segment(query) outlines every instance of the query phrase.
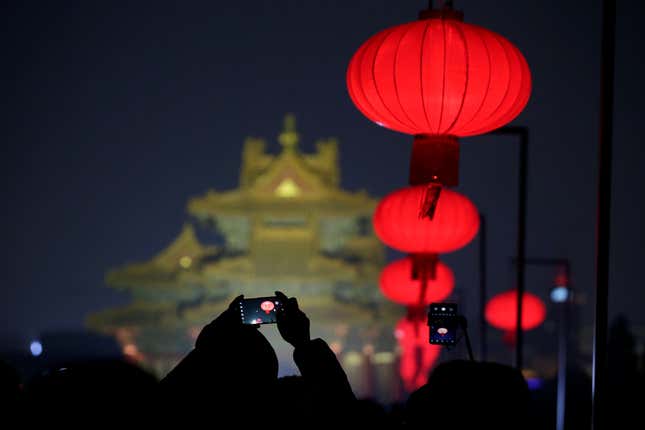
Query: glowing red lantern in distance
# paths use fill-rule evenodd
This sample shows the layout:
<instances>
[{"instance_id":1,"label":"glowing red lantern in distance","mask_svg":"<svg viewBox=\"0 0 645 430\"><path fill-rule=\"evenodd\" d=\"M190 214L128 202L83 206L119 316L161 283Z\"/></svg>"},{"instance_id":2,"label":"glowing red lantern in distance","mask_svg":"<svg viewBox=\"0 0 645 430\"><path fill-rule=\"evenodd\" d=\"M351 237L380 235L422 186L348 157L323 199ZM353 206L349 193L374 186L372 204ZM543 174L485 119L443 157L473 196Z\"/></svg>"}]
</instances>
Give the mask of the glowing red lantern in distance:
<instances>
[{"instance_id":1,"label":"glowing red lantern in distance","mask_svg":"<svg viewBox=\"0 0 645 430\"><path fill-rule=\"evenodd\" d=\"M438 345L429 344L429 326L422 320L413 321L407 318L403 318L397 323L394 334L399 344L401 353L400 357L399 370L404 386L408 392L412 392L426 383L428 378L429 373L439 356L442 348Z\"/></svg>"},{"instance_id":2,"label":"glowing red lantern in distance","mask_svg":"<svg viewBox=\"0 0 645 430\"><path fill-rule=\"evenodd\" d=\"M506 331L511 331L515 330L517 323L517 290L511 290L497 295L488 302L485 308L485 317L488 323L494 327ZM544 322L546 314L546 308L543 302L536 296L530 293L525 292L523 295L522 308L522 330L530 330L540 325Z\"/></svg>"},{"instance_id":3,"label":"glowing red lantern in distance","mask_svg":"<svg viewBox=\"0 0 645 430\"><path fill-rule=\"evenodd\" d=\"M436 262L435 275L434 279L427 280L424 294L421 296L423 288L422 281L418 279L414 280L412 276L413 268L413 261L409 256L395 261L389 264L382 270L379 283L381 291L388 299L400 304L408 306L425 306L433 302L438 302L443 300L448 297L454 288L455 279L452 270L445 264L441 262Z\"/></svg>"},{"instance_id":4,"label":"glowing red lantern in distance","mask_svg":"<svg viewBox=\"0 0 645 430\"><path fill-rule=\"evenodd\" d=\"M454 191L447 189L441 190L441 197L438 201L433 219L419 218L419 203L422 199L426 190L426 186L415 186L400 189L389 194L380 201L373 217L373 223L376 234L385 244L399 251L408 253L433 254L452 252L468 244L475 236L479 228L479 215L476 207L468 198Z\"/></svg>"},{"instance_id":5,"label":"glowing red lantern in distance","mask_svg":"<svg viewBox=\"0 0 645 430\"><path fill-rule=\"evenodd\" d=\"M502 126L514 119L525 107L531 93L531 75L526 61L518 49L504 37L484 28L463 22L463 13L448 9L423 11L419 20L386 29L368 39L356 52L349 63L346 78L349 95L355 105L367 118L384 127L415 136L410 171L410 185L437 182L447 186L457 185L459 149L457 137L482 134Z\"/></svg>"}]
</instances>

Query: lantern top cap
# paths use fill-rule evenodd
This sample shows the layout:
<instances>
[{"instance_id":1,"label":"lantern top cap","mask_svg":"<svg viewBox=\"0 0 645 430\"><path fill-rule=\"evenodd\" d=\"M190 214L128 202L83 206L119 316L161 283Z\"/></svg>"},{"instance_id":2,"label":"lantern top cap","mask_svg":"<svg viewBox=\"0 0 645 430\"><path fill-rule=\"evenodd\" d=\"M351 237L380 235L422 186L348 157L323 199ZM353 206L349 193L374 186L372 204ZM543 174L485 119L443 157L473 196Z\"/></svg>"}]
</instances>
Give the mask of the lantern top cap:
<instances>
[{"instance_id":1,"label":"lantern top cap","mask_svg":"<svg viewBox=\"0 0 645 430\"><path fill-rule=\"evenodd\" d=\"M445 7L440 9L429 9L423 10L419 12L419 20L432 19L450 19L459 21L463 21L464 15L462 11L455 10L449 7Z\"/></svg>"}]
</instances>

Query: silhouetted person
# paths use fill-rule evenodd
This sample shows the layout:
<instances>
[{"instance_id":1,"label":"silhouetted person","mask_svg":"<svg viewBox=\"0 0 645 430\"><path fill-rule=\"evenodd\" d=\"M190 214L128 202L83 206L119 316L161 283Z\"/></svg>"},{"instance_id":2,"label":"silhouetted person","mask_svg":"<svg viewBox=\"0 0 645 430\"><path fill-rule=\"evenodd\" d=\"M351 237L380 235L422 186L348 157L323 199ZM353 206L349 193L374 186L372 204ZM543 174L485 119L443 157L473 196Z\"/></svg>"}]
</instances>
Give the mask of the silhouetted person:
<instances>
[{"instance_id":1,"label":"silhouetted person","mask_svg":"<svg viewBox=\"0 0 645 430\"><path fill-rule=\"evenodd\" d=\"M38 412L29 416L29 421L39 420L45 424L61 423L59 424L80 423L92 427L98 424L132 422L139 419L147 419L156 405L157 381L153 376L131 363L118 360L95 360L85 362L68 364L55 370L47 372L31 381L26 387L25 406L27 411Z\"/></svg>"},{"instance_id":2,"label":"silhouetted person","mask_svg":"<svg viewBox=\"0 0 645 430\"><path fill-rule=\"evenodd\" d=\"M361 428L375 428L392 427L394 423L390 416L382 405L373 399L365 398L357 401L357 403L351 418L355 423L360 424Z\"/></svg>"},{"instance_id":3,"label":"silhouetted person","mask_svg":"<svg viewBox=\"0 0 645 430\"><path fill-rule=\"evenodd\" d=\"M355 398L344 372L334 354L322 339L310 340L309 319L299 308L295 298L288 298L280 292L275 293L283 304L277 315L277 327L284 340L294 346L294 360L302 375L302 379L277 382L278 362L274 350L256 326L242 324L237 306L243 296L238 296L220 316L204 328L198 337L195 347L161 382L161 389L165 402L171 401L170 406L176 405L183 411L199 415L199 408L208 408L209 415L222 421L253 414L261 424L264 419L274 420L278 409L282 421L298 421L310 413L320 421L347 414L354 405ZM309 406L297 410L291 416L289 412L303 402ZM290 405L285 403L293 400L298 395L298 401Z\"/></svg>"},{"instance_id":4,"label":"silhouetted person","mask_svg":"<svg viewBox=\"0 0 645 430\"><path fill-rule=\"evenodd\" d=\"M333 421L339 417L346 417L353 412L356 399L347 378L334 353L322 339L310 339L310 322L306 315L301 311L295 298L288 298L282 293L277 290L276 295L283 304L282 311L277 313L277 325L282 338L294 347L293 357L313 401L312 409L315 416L320 421L328 420Z\"/></svg>"},{"instance_id":5,"label":"silhouetted person","mask_svg":"<svg viewBox=\"0 0 645 430\"><path fill-rule=\"evenodd\" d=\"M18 409L21 405L21 383L20 376L16 369L2 360L0 360L0 408L3 412L0 416L0 427L5 428L9 428L14 421L13 420L18 419L20 415Z\"/></svg>"},{"instance_id":6,"label":"silhouetted person","mask_svg":"<svg viewBox=\"0 0 645 430\"><path fill-rule=\"evenodd\" d=\"M439 429L443 428L460 429L519 429L527 427L526 417L529 391L527 385L520 372L511 367L495 363L484 363L458 360L441 364L434 370L426 384L413 393L408 400L406 407L406 423L413 428Z\"/></svg>"},{"instance_id":7,"label":"silhouetted person","mask_svg":"<svg viewBox=\"0 0 645 430\"><path fill-rule=\"evenodd\" d=\"M314 414L315 404L310 389L302 376L298 375L292 375L279 378L276 385L274 405L282 405L281 409L287 409L289 412L285 418L284 424L290 427L294 427L299 424L307 423Z\"/></svg>"},{"instance_id":8,"label":"silhouetted person","mask_svg":"<svg viewBox=\"0 0 645 430\"><path fill-rule=\"evenodd\" d=\"M216 422L233 419L250 408L257 410L262 407L273 392L278 372L278 362L275 352L269 343L256 327L242 324L237 309L237 304L244 296L239 296L230 304L229 308L213 321L203 328L196 341L195 348L161 381L160 386L165 412L175 415L182 415L195 420Z\"/></svg>"},{"instance_id":9,"label":"silhouetted person","mask_svg":"<svg viewBox=\"0 0 645 430\"><path fill-rule=\"evenodd\" d=\"M567 369L566 382L565 407L565 428L573 430L591 428L591 378L582 368L572 365ZM553 378L546 380L541 388L531 392L530 418L531 424L527 430L550 430L555 428L557 408L557 373Z\"/></svg>"},{"instance_id":10,"label":"silhouetted person","mask_svg":"<svg viewBox=\"0 0 645 430\"><path fill-rule=\"evenodd\" d=\"M635 340L628 321L624 316L620 315L614 319L610 327L608 339L608 384L607 407L610 414L612 425L618 428L638 428L643 426L642 408L645 403L645 388L643 379L638 370L638 361L635 349Z\"/></svg>"},{"instance_id":11,"label":"silhouetted person","mask_svg":"<svg viewBox=\"0 0 645 430\"><path fill-rule=\"evenodd\" d=\"M16 369L4 361L0 359L0 399L7 402L16 402L20 394L20 377Z\"/></svg>"}]
</instances>

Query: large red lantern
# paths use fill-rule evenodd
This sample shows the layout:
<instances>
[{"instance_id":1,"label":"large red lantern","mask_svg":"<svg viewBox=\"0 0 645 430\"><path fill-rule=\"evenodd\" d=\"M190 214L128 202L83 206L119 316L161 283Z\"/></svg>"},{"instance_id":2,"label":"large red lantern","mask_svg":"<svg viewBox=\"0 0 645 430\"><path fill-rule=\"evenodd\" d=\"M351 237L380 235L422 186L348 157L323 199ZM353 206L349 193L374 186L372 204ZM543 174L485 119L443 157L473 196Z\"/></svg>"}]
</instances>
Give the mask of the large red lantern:
<instances>
[{"instance_id":1,"label":"large red lantern","mask_svg":"<svg viewBox=\"0 0 645 430\"><path fill-rule=\"evenodd\" d=\"M401 352L399 366L399 372L405 388L409 392L416 390L427 382L429 373L439 356L441 349L440 345L435 345L429 344L429 328L425 322L421 320L412 320L405 318L397 323L394 334L399 344Z\"/></svg>"},{"instance_id":2,"label":"large red lantern","mask_svg":"<svg viewBox=\"0 0 645 430\"><path fill-rule=\"evenodd\" d=\"M485 320L492 326L504 331L505 333L504 340L509 343L513 343L517 324L517 290L514 289L497 295L490 300L486 305L485 310ZM523 331L534 329L544 322L546 314L546 308L544 303L537 296L524 291L522 305L522 318L521 325Z\"/></svg>"},{"instance_id":3,"label":"large red lantern","mask_svg":"<svg viewBox=\"0 0 645 430\"><path fill-rule=\"evenodd\" d=\"M450 186L458 185L458 170L459 148L457 138L485 133L507 124L521 112L528 101L531 90L531 75L525 58L513 44L500 35L481 27L463 22L463 14L452 9L422 11L419 20L389 28L371 37L356 51L349 64L346 79L349 94L356 107L369 119L382 126L414 136L409 184L435 183Z\"/></svg>"},{"instance_id":4,"label":"large red lantern","mask_svg":"<svg viewBox=\"0 0 645 430\"><path fill-rule=\"evenodd\" d=\"M452 270L445 264L439 261L436 265L434 279L428 280L425 288L420 279L413 279L413 263L412 258L408 257L394 261L387 265L381 272L379 285L382 292L387 298L397 303L408 306L426 306L433 302L438 302L443 300L450 295L454 287L455 282Z\"/></svg>"},{"instance_id":5,"label":"large red lantern","mask_svg":"<svg viewBox=\"0 0 645 430\"><path fill-rule=\"evenodd\" d=\"M402 252L418 254L435 254L452 252L468 244L475 236L479 228L479 215L476 207L468 198L452 190L444 189L437 204L433 220L418 217L419 202L423 197L426 186L415 186L400 189L389 194L380 201L373 217L373 222L376 234L387 245Z\"/></svg>"}]
</instances>

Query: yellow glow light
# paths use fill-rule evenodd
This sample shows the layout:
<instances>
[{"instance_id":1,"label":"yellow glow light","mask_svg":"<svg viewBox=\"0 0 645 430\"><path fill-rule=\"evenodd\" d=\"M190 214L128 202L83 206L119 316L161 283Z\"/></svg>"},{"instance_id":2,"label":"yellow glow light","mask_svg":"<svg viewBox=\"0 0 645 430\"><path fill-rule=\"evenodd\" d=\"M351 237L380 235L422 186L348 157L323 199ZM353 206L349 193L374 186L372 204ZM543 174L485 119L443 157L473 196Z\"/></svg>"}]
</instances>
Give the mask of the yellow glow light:
<instances>
[{"instance_id":1,"label":"yellow glow light","mask_svg":"<svg viewBox=\"0 0 645 430\"><path fill-rule=\"evenodd\" d=\"M184 256L180 258L179 263L182 268L187 269L192 265L192 258L188 256Z\"/></svg>"},{"instance_id":2,"label":"yellow glow light","mask_svg":"<svg viewBox=\"0 0 645 430\"><path fill-rule=\"evenodd\" d=\"M301 194L301 190L292 178L284 178L275 190L275 194L279 197L287 198L291 198L299 196Z\"/></svg>"},{"instance_id":3,"label":"yellow glow light","mask_svg":"<svg viewBox=\"0 0 645 430\"><path fill-rule=\"evenodd\" d=\"M374 355L372 360L374 364L389 364L394 362L395 358L395 357L394 353L387 351L382 351L380 352L376 352Z\"/></svg>"}]
</instances>

